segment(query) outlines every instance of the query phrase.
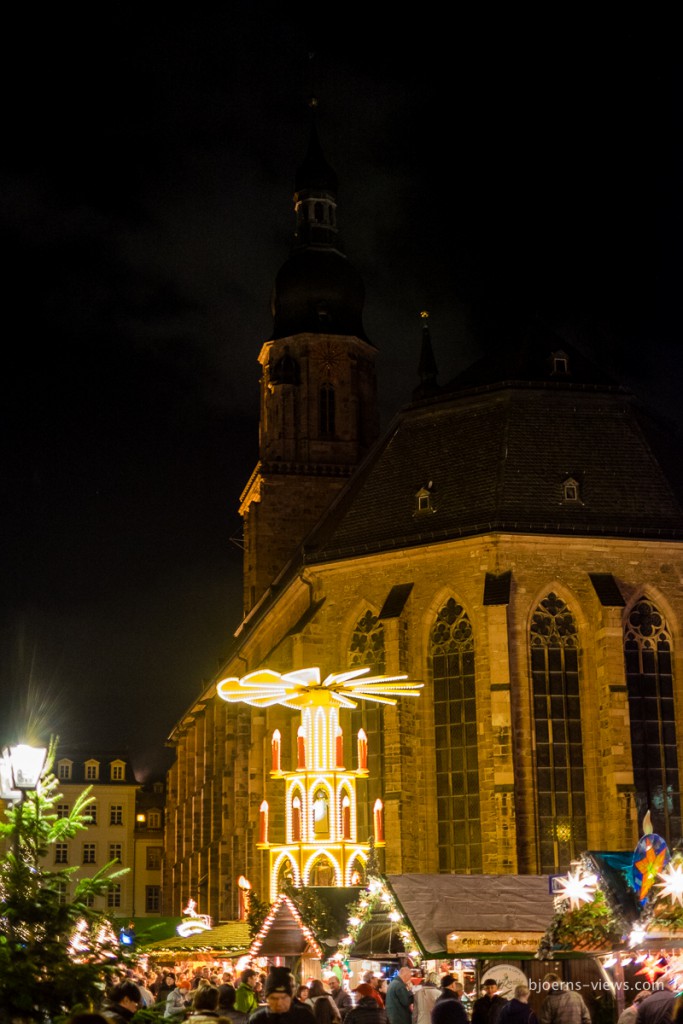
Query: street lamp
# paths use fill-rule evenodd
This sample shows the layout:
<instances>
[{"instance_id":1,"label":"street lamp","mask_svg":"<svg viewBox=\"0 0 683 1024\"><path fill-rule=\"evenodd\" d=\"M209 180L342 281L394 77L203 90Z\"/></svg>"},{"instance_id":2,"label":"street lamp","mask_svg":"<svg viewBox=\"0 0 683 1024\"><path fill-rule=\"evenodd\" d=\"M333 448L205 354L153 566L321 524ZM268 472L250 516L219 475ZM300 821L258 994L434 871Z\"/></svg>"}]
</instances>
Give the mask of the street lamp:
<instances>
[{"instance_id":1,"label":"street lamp","mask_svg":"<svg viewBox=\"0 0 683 1024\"><path fill-rule=\"evenodd\" d=\"M27 744L19 744L5 749L4 754L5 762L9 764L11 775L11 781L15 791L20 791L19 801L23 799L27 791L35 790L38 784L44 768L47 755L47 747L33 747Z\"/></svg>"},{"instance_id":2,"label":"street lamp","mask_svg":"<svg viewBox=\"0 0 683 1024\"><path fill-rule=\"evenodd\" d=\"M0 796L16 805L16 815L13 842L14 855L18 862L20 852L19 848L20 838L22 804L28 791L36 790L43 771L47 755L47 747L33 747L27 744L19 744L5 749L0 762Z\"/></svg>"}]
</instances>

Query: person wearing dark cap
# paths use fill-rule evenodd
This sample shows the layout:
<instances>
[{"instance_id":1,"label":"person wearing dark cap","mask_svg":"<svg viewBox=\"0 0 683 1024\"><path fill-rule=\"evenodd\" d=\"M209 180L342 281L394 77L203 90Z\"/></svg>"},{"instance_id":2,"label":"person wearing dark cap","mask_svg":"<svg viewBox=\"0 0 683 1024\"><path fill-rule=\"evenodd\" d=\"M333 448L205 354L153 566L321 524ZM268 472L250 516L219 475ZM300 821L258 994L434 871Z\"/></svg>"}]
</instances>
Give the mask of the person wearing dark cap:
<instances>
[{"instance_id":1,"label":"person wearing dark cap","mask_svg":"<svg viewBox=\"0 0 683 1024\"><path fill-rule=\"evenodd\" d=\"M431 1011L431 1024L468 1024L467 1014L459 999L456 987L458 983L456 978L450 974L442 975L440 983L441 993L436 1000Z\"/></svg>"},{"instance_id":2,"label":"person wearing dark cap","mask_svg":"<svg viewBox=\"0 0 683 1024\"><path fill-rule=\"evenodd\" d=\"M482 986L485 993L474 1002L472 1014L472 1024L497 1024L498 1017L501 1011L508 1001L498 993L497 981L492 977L484 978Z\"/></svg>"},{"instance_id":3,"label":"person wearing dark cap","mask_svg":"<svg viewBox=\"0 0 683 1024\"><path fill-rule=\"evenodd\" d=\"M314 1024L315 1019L312 1010L306 1005L297 1003L294 999L294 980L289 968L271 966L264 987L264 994L266 1006L255 1011L249 1018L249 1024Z\"/></svg>"}]
</instances>

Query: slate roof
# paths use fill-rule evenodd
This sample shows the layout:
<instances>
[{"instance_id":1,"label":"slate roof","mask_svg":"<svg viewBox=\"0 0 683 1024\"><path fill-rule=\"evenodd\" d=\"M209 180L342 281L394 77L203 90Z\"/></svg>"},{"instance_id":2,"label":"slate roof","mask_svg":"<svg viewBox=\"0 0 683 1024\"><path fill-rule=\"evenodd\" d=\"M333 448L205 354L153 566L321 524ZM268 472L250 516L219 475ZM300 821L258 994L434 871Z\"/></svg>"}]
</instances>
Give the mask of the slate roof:
<instances>
[{"instance_id":1,"label":"slate roof","mask_svg":"<svg viewBox=\"0 0 683 1024\"><path fill-rule=\"evenodd\" d=\"M310 563L496 531L546 534L683 539L683 507L675 471L680 442L629 393L610 382L599 369L590 380L590 364L584 359L574 375L554 377L550 350L537 345L534 364L517 362L518 378L481 384L481 378L504 376L505 366L478 366L428 400L415 403L402 412L305 543L304 558ZM580 501L566 501L562 483L571 478L579 484ZM417 511L417 491L431 495L431 511Z\"/></svg>"},{"instance_id":2,"label":"slate roof","mask_svg":"<svg viewBox=\"0 0 683 1024\"><path fill-rule=\"evenodd\" d=\"M52 770L56 775L59 762L65 760L72 761L70 779L60 780L61 784L71 784L119 786L128 786L137 784L132 765L130 756L127 751L103 751L86 747L66 746L59 745ZM86 778L86 763L93 760L99 763L99 778L94 780ZM124 764L123 778L115 780L111 779L111 765L115 762Z\"/></svg>"},{"instance_id":3,"label":"slate roof","mask_svg":"<svg viewBox=\"0 0 683 1024\"><path fill-rule=\"evenodd\" d=\"M453 932L545 932L554 914L554 905L547 875L490 875L405 874L385 876L424 953L439 958L447 953L447 936Z\"/></svg>"}]
</instances>

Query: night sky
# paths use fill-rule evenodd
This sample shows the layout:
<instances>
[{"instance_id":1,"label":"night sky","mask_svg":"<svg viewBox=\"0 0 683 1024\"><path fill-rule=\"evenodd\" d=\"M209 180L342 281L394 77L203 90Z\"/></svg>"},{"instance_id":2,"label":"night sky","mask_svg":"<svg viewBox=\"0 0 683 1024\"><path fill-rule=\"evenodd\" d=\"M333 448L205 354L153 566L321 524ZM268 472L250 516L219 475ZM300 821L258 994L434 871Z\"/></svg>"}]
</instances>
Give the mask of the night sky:
<instances>
[{"instance_id":1,"label":"night sky","mask_svg":"<svg viewBox=\"0 0 683 1024\"><path fill-rule=\"evenodd\" d=\"M294 223L291 200L295 169L305 156L311 90L319 96L318 129L324 150L340 181L338 216L345 251L366 282L365 331L379 349L378 372L383 424L408 400L417 380L422 308L427 310L442 384L515 326L537 316L580 348L588 348L649 404L683 428L679 310L681 287L681 73L673 26L653 16L601 26L595 19L483 17L480 25L436 4L371 30L360 6L336 6L333 21L317 15L318 38L306 31L306 10L283 21L284 6L232 3L217 13L148 5L75 14L66 7L12 14L5 31L2 184L5 314L2 385L3 445L0 739L15 738L30 719L67 742L86 741L101 750L129 749L140 777L166 763L164 741L183 711L217 669L241 614L238 498L257 457L258 351L271 330L270 295L276 272L289 253Z\"/></svg>"}]
</instances>

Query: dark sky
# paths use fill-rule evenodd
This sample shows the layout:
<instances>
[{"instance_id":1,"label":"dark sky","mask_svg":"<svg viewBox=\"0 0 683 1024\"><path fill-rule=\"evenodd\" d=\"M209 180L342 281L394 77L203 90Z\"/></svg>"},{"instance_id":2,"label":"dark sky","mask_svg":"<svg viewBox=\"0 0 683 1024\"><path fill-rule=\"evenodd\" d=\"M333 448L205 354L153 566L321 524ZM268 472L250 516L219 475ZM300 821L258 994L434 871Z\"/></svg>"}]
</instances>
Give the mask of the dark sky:
<instances>
[{"instance_id":1,"label":"dark sky","mask_svg":"<svg viewBox=\"0 0 683 1024\"><path fill-rule=\"evenodd\" d=\"M538 315L580 347L588 346L618 375L682 427L679 306L681 290L681 76L673 26L653 16L601 26L595 18L483 17L481 23L430 3L371 30L366 7L306 8L285 22L282 5L232 3L217 13L149 4L74 14L67 7L13 14L5 30L2 186L5 305L2 387L3 449L0 734L6 739L23 729L28 712L65 741L131 750L139 774L164 762L163 741L227 649L241 608L238 497L257 456L258 350L270 332L270 291L291 243L293 173L305 154L312 75L319 102L319 138L340 179L339 221L346 252L366 280L366 331L377 347L383 423L408 399L416 381L421 309L428 309L441 383L472 361L508 325Z\"/></svg>"}]
</instances>

